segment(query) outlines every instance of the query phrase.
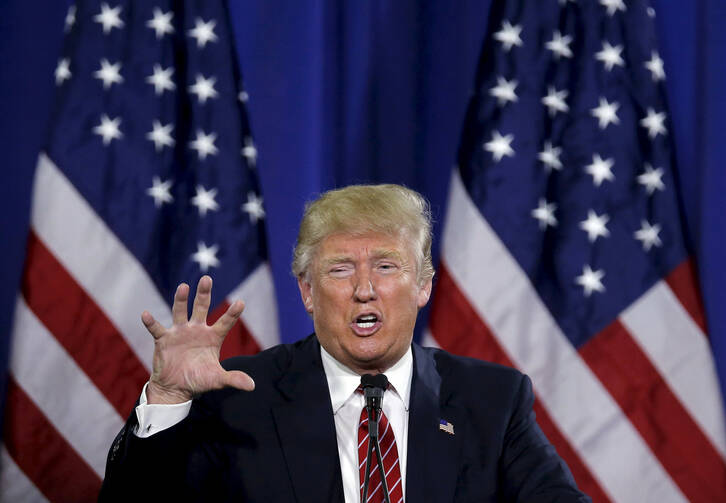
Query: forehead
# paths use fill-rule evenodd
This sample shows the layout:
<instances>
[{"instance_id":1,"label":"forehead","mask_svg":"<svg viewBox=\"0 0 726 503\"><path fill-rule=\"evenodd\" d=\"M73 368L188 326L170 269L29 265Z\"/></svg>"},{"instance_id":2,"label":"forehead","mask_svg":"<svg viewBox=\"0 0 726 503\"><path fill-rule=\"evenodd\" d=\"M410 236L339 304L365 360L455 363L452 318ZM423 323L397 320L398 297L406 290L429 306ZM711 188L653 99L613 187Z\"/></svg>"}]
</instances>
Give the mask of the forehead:
<instances>
[{"instance_id":1,"label":"forehead","mask_svg":"<svg viewBox=\"0 0 726 503\"><path fill-rule=\"evenodd\" d=\"M319 244L316 257L321 260L333 260L337 259L388 256L399 256L405 259L411 254L410 245L402 233L395 235L371 231L358 234L344 233L338 233L327 236Z\"/></svg>"}]
</instances>

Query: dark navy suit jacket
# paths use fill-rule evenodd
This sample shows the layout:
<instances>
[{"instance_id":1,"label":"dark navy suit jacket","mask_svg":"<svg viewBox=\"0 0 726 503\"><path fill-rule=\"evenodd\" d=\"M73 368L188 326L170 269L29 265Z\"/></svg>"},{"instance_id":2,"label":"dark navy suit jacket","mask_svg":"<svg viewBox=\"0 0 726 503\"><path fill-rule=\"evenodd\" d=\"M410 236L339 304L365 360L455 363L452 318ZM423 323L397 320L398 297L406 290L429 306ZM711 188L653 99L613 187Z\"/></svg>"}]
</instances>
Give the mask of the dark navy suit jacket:
<instances>
[{"instance_id":1,"label":"dark navy suit jacket","mask_svg":"<svg viewBox=\"0 0 726 503\"><path fill-rule=\"evenodd\" d=\"M136 417L134 412L111 446L100 501L152 501L344 502L333 414L317 339L312 336L295 344L278 346L252 357L237 357L225 362L226 368L246 370L255 380L256 388L252 393L229 389L206 393L194 401L189 416L171 428L144 439L135 437ZM569 471L538 427L532 409L533 395L529 379L518 371L482 361L454 356L440 350L413 345L414 368L410 401L406 488L407 503L515 501L540 502L590 501L576 489ZM453 435L439 428L441 419L453 425Z\"/></svg>"}]
</instances>

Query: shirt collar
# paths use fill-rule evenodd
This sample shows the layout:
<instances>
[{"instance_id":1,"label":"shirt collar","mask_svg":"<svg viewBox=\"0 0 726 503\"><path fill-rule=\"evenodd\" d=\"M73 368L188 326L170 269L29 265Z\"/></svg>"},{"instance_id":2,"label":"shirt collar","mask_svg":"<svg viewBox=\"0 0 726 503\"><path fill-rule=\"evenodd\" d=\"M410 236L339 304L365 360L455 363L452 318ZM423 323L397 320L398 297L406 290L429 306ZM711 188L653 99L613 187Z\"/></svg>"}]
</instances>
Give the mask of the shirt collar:
<instances>
[{"instance_id":1,"label":"shirt collar","mask_svg":"<svg viewBox=\"0 0 726 503\"><path fill-rule=\"evenodd\" d=\"M360 376L349 368L338 361L321 346L321 357L328 384L332 407L334 414L348 401L360 384ZM405 354L390 368L385 372L391 387L392 394L402 401L407 412L409 409L409 404L411 384L413 369L413 361L412 350L410 346Z\"/></svg>"}]
</instances>

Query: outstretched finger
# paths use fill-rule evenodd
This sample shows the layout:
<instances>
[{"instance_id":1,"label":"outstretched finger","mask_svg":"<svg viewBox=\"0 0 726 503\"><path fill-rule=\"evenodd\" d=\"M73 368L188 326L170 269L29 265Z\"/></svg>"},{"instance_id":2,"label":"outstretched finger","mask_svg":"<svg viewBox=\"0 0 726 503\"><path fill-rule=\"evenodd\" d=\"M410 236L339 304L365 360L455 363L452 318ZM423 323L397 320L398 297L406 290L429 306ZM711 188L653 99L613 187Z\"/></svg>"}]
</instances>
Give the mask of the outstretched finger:
<instances>
[{"instance_id":1,"label":"outstretched finger","mask_svg":"<svg viewBox=\"0 0 726 503\"><path fill-rule=\"evenodd\" d=\"M220 337L224 337L231 329L239 318L245 306L243 301L234 301L225 312L212 326L215 331Z\"/></svg>"},{"instance_id":2,"label":"outstretched finger","mask_svg":"<svg viewBox=\"0 0 726 503\"><path fill-rule=\"evenodd\" d=\"M144 311L141 316L142 321L146 328L155 339L157 339L163 335L166 331L165 327L156 320L148 311Z\"/></svg>"},{"instance_id":3,"label":"outstretched finger","mask_svg":"<svg viewBox=\"0 0 726 503\"><path fill-rule=\"evenodd\" d=\"M207 315L211 300L212 279L209 275L205 275L200 278L198 283L193 305L191 320L198 323L206 323Z\"/></svg>"},{"instance_id":4,"label":"outstretched finger","mask_svg":"<svg viewBox=\"0 0 726 503\"><path fill-rule=\"evenodd\" d=\"M226 371L223 378L225 386L229 386L238 389L246 391L253 391L255 388L255 382L249 375L241 371L235 370L231 371Z\"/></svg>"},{"instance_id":5,"label":"outstretched finger","mask_svg":"<svg viewBox=\"0 0 726 503\"><path fill-rule=\"evenodd\" d=\"M189 286L185 283L181 283L177 288L174 296L174 300L172 308L172 320L175 325L183 324L187 322L187 310L189 290Z\"/></svg>"}]
</instances>

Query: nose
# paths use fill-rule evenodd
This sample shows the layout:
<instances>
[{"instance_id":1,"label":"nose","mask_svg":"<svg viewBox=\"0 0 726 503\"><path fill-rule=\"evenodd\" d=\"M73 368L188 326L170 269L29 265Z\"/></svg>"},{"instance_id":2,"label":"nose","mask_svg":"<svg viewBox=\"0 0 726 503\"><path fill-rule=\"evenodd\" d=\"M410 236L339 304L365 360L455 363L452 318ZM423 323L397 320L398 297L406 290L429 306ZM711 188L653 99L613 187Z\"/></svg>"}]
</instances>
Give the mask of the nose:
<instances>
[{"instance_id":1,"label":"nose","mask_svg":"<svg viewBox=\"0 0 726 503\"><path fill-rule=\"evenodd\" d=\"M359 302L368 302L376 299L377 295L369 274L361 273L356 276L356 282L354 290L354 299Z\"/></svg>"}]
</instances>

